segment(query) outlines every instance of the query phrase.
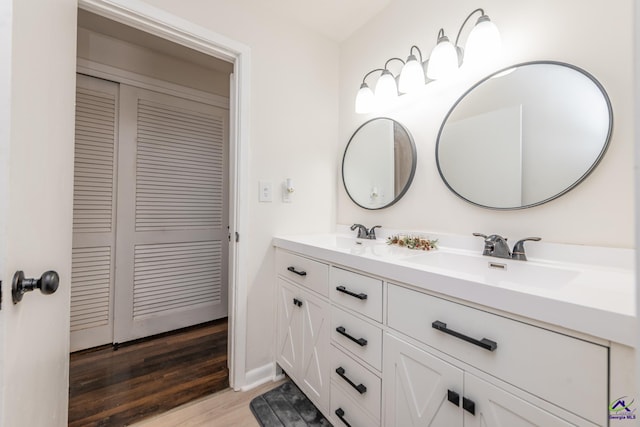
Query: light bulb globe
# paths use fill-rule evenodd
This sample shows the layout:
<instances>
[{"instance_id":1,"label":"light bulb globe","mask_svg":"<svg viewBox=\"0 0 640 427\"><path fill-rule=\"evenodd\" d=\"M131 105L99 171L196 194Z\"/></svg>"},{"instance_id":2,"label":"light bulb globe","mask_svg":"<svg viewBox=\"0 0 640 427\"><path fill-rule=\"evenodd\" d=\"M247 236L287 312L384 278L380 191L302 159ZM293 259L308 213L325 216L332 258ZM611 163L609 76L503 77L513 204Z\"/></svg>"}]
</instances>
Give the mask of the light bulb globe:
<instances>
[{"instance_id":1,"label":"light bulb globe","mask_svg":"<svg viewBox=\"0 0 640 427\"><path fill-rule=\"evenodd\" d=\"M445 35L439 38L438 42L432 51L429 60L427 70L427 77L434 80L442 79L452 74L458 69L458 55L455 47Z\"/></svg>"},{"instance_id":2,"label":"light bulb globe","mask_svg":"<svg viewBox=\"0 0 640 427\"><path fill-rule=\"evenodd\" d=\"M465 48L464 62L473 65L480 65L496 61L499 57L502 45L500 33L496 25L485 15L479 18L477 23L472 30L469 35Z\"/></svg>"},{"instance_id":3,"label":"light bulb globe","mask_svg":"<svg viewBox=\"0 0 640 427\"><path fill-rule=\"evenodd\" d=\"M359 114L366 114L373 111L375 103L375 96L373 92L366 83L362 83L362 84L357 94L355 104L355 112Z\"/></svg>"},{"instance_id":4,"label":"light bulb globe","mask_svg":"<svg viewBox=\"0 0 640 427\"><path fill-rule=\"evenodd\" d=\"M389 71L385 69L376 84L375 93L375 99L379 106L383 107L387 104L395 100L398 96L398 92L395 79Z\"/></svg>"},{"instance_id":5,"label":"light bulb globe","mask_svg":"<svg viewBox=\"0 0 640 427\"><path fill-rule=\"evenodd\" d=\"M401 71L398 88L401 93L410 93L420 88L425 85L425 81L424 70L421 64L414 55L410 55Z\"/></svg>"}]
</instances>

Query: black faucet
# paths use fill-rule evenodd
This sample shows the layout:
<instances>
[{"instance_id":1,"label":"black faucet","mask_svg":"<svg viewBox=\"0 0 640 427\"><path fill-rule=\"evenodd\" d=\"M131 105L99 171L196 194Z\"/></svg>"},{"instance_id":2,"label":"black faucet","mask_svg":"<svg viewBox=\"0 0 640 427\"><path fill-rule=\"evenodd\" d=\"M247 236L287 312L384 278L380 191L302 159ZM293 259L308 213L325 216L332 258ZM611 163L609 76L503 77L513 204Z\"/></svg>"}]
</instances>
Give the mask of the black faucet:
<instances>
[{"instance_id":1,"label":"black faucet","mask_svg":"<svg viewBox=\"0 0 640 427\"><path fill-rule=\"evenodd\" d=\"M506 238L496 234L488 236L480 233L473 233L474 236L483 238L485 243L483 255L488 256L525 261L527 260L524 248L524 241L540 241L541 237L530 237L519 240L514 246L512 251L510 251Z\"/></svg>"},{"instance_id":2,"label":"black faucet","mask_svg":"<svg viewBox=\"0 0 640 427\"><path fill-rule=\"evenodd\" d=\"M377 228L381 228L381 226L379 225L373 226L369 231L364 225L360 224L353 224L350 228L352 231L358 229L357 238L375 240L376 238L375 229Z\"/></svg>"}]
</instances>

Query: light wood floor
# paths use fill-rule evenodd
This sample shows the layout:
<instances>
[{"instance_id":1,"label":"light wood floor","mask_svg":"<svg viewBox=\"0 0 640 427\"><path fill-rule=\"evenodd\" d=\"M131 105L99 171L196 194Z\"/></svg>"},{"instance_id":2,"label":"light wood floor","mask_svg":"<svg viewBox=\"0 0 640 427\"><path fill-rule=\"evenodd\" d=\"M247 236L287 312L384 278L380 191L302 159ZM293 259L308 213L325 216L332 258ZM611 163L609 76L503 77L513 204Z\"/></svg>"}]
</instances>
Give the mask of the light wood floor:
<instances>
[{"instance_id":1,"label":"light wood floor","mask_svg":"<svg viewBox=\"0 0 640 427\"><path fill-rule=\"evenodd\" d=\"M259 426L249 407L250 401L255 397L283 383L285 379L275 382L269 382L246 392L235 392L231 389L227 389L196 401L183 405L168 412L132 425L132 427L217 427L239 426L246 427Z\"/></svg>"}]
</instances>

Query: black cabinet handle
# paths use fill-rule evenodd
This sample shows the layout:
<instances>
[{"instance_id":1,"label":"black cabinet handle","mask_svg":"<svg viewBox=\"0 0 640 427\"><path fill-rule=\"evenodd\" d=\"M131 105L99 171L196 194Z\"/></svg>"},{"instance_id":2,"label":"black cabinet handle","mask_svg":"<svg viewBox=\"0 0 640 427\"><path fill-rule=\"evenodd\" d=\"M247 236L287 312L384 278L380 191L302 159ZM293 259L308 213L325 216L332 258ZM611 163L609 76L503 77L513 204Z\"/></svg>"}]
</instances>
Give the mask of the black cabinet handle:
<instances>
[{"instance_id":1,"label":"black cabinet handle","mask_svg":"<svg viewBox=\"0 0 640 427\"><path fill-rule=\"evenodd\" d=\"M293 304L299 307L303 306L302 305L302 301L296 298L293 298Z\"/></svg>"},{"instance_id":2,"label":"black cabinet handle","mask_svg":"<svg viewBox=\"0 0 640 427\"><path fill-rule=\"evenodd\" d=\"M300 276L305 276L307 275L306 271L297 271L294 266L291 266L287 268L287 270Z\"/></svg>"},{"instance_id":3,"label":"black cabinet handle","mask_svg":"<svg viewBox=\"0 0 640 427\"><path fill-rule=\"evenodd\" d=\"M439 321L435 321L431 324L433 328L445 333L473 344L487 350L492 351L496 350L497 346L497 342L484 338L478 340L460 333L451 329L448 329L446 323Z\"/></svg>"},{"instance_id":4,"label":"black cabinet handle","mask_svg":"<svg viewBox=\"0 0 640 427\"><path fill-rule=\"evenodd\" d=\"M336 373L357 391L361 394L364 394L367 390L366 386L362 384L357 385L345 375L345 369L341 367L336 368Z\"/></svg>"},{"instance_id":5,"label":"black cabinet handle","mask_svg":"<svg viewBox=\"0 0 640 427\"><path fill-rule=\"evenodd\" d=\"M335 413L338 417L347 427L351 427L351 426L344 418L345 413L343 409L341 408L337 408L339 409L336 409Z\"/></svg>"},{"instance_id":6,"label":"black cabinet handle","mask_svg":"<svg viewBox=\"0 0 640 427\"><path fill-rule=\"evenodd\" d=\"M457 393L451 390L448 390L448 394L447 397L448 401L459 407L460 403L460 395Z\"/></svg>"},{"instance_id":7,"label":"black cabinet handle","mask_svg":"<svg viewBox=\"0 0 640 427\"><path fill-rule=\"evenodd\" d=\"M463 398L463 409L472 414L473 415L475 415L475 402L467 398Z\"/></svg>"},{"instance_id":8,"label":"black cabinet handle","mask_svg":"<svg viewBox=\"0 0 640 427\"><path fill-rule=\"evenodd\" d=\"M356 338L352 336L347 333L345 328L341 326L340 326L336 328L337 332L346 337L352 341L363 347L367 345L367 340L363 338Z\"/></svg>"},{"instance_id":9,"label":"black cabinet handle","mask_svg":"<svg viewBox=\"0 0 640 427\"><path fill-rule=\"evenodd\" d=\"M361 300L366 300L368 296L366 295L368 294L361 293L357 294L346 289L346 287L341 285L336 287L336 290Z\"/></svg>"}]
</instances>

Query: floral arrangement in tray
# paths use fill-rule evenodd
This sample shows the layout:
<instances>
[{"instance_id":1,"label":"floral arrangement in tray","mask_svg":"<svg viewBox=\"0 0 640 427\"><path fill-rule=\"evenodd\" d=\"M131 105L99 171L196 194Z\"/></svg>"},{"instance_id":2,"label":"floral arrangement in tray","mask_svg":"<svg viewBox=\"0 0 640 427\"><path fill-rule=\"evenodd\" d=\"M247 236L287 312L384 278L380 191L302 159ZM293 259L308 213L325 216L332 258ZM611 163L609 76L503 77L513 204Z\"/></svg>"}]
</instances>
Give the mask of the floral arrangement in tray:
<instances>
[{"instance_id":1,"label":"floral arrangement in tray","mask_svg":"<svg viewBox=\"0 0 640 427\"><path fill-rule=\"evenodd\" d=\"M437 249L438 240L431 240L421 236L401 235L394 235L387 238L387 244L391 245L395 245L408 248L409 249L423 250L427 250Z\"/></svg>"}]
</instances>

